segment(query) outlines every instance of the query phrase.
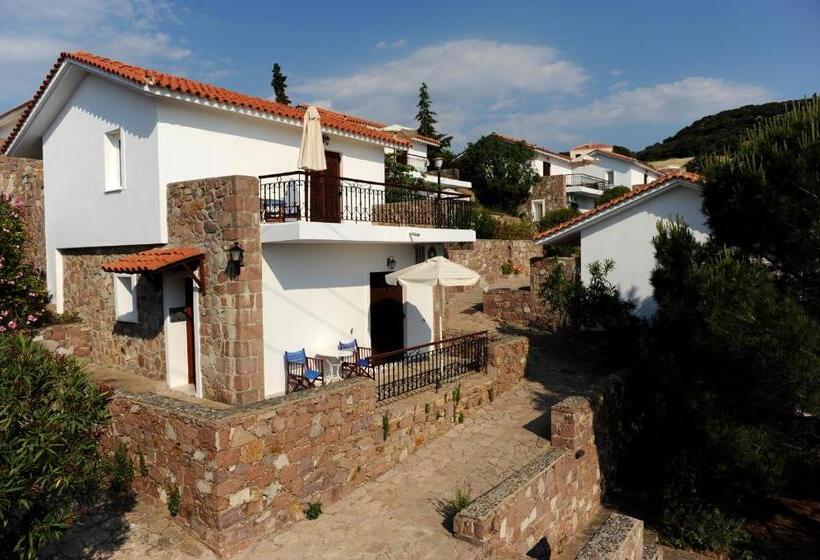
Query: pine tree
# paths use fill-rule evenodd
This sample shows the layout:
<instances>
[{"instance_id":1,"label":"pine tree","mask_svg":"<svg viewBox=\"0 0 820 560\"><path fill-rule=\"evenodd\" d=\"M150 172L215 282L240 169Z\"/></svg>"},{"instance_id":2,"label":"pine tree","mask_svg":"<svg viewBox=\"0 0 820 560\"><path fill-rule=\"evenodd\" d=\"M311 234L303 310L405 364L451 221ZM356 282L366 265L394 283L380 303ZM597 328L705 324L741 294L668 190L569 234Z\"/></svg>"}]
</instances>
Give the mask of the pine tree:
<instances>
[{"instance_id":1,"label":"pine tree","mask_svg":"<svg viewBox=\"0 0 820 560\"><path fill-rule=\"evenodd\" d=\"M432 138L437 138L438 134L435 128L437 121L435 117L436 113L431 108L431 99L428 90L428 85L423 81L419 89L418 112L416 116L419 126L417 130L420 135L426 136Z\"/></svg>"},{"instance_id":2,"label":"pine tree","mask_svg":"<svg viewBox=\"0 0 820 560\"><path fill-rule=\"evenodd\" d=\"M273 89L275 97L275 101L286 105L290 105L290 100L286 93L287 86L286 82L287 76L282 73L281 67L277 62L273 65L271 85Z\"/></svg>"}]
</instances>

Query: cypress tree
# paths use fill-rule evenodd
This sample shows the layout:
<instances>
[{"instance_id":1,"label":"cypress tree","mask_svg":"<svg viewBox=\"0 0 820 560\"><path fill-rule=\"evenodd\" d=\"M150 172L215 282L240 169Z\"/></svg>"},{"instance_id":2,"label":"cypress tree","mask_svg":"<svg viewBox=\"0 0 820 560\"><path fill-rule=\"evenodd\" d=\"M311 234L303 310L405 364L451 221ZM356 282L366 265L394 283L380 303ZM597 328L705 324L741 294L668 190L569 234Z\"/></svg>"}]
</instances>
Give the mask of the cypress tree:
<instances>
[{"instance_id":1,"label":"cypress tree","mask_svg":"<svg viewBox=\"0 0 820 560\"><path fill-rule=\"evenodd\" d=\"M290 105L290 100L286 93L287 83L286 85L287 76L282 73L281 67L277 62L273 65L271 85L275 96L275 101L286 105Z\"/></svg>"},{"instance_id":2,"label":"cypress tree","mask_svg":"<svg viewBox=\"0 0 820 560\"><path fill-rule=\"evenodd\" d=\"M418 112L416 116L419 126L417 130L420 135L426 136L432 138L437 138L438 135L434 125L438 122L435 118L436 114L431 108L431 99L428 90L428 85L423 81L419 89Z\"/></svg>"}]
</instances>

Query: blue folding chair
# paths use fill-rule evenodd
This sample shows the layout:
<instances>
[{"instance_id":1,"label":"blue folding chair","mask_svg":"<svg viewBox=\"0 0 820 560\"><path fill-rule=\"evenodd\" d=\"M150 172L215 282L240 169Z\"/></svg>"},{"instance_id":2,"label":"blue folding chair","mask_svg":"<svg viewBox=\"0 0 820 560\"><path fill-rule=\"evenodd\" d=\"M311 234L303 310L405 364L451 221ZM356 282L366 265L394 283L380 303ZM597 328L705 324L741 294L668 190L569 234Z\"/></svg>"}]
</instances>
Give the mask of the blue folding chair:
<instances>
[{"instance_id":1,"label":"blue folding chair","mask_svg":"<svg viewBox=\"0 0 820 560\"><path fill-rule=\"evenodd\" d=\"M285 352L285 366L287 374L287 385L286 392L289 393L293 391L315 387L317 383L324 384L324 361L314 357L308 357L304 348L294 352Z\"/></svg>"},{"instance_id":2,"label":"blue folding chair","mask_svg":"<svg viewBox=\"0 0 820 560\"><path fill-rule=\"evenodd\" d=\"M339 342L338 349L342 351L348 351L352 352L351 357L345 359L344 362L353 364L360 367L366 367L370 365L370 358L372 354L371 348L359 347L357 343L357 338L350 342Z\"/></svg>"}]
</instances>

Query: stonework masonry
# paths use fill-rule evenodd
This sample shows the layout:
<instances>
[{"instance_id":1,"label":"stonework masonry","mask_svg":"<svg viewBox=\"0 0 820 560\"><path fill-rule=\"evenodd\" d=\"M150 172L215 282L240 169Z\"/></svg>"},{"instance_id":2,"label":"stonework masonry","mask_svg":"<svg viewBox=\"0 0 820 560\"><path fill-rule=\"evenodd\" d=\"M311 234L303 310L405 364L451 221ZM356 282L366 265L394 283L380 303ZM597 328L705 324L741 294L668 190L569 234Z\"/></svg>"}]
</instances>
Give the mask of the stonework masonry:
<instances>
[{"instance_id":1,"label":"stonework masonry","mask_svg":"<svg viewBox=\"0 0 820 560\"><path fill-rule=\"evenodd\" d=\"M522 268L521 276L525 278L530 275L530 260L534 257L541 256L543 252L542 248L530 240L487 240L481 239L471 243L451 243L445 245L445 256L450 260L478 272L487 283L491 285L506 277L501 270L502 265L509 261Z\"/></svg>"},{"instance_id":2,"label":"stonework masonry","mask_svg":"<svg viewBox=\"0 0 820 560\"><path fill-rule=\"evenodd\" d=\"M593 411L588 399L581 397L569 397L551 407L551 443L553 448L521 469L475 500L454 518L454 533L459 537L479 545L489 554L506 553L524 554L543 538L547 539L552 550L560 550L561 546L600 510L601 477L593 427Z\"/></svg>"},{"instance_id":3,"label":"stonework masonry","mask_svg":"<svg viewBox=\"0 0 820 560\"><path fill-rule=\"evenodd\" d=\"M151 246L124 246L103 248L63 250L63 290L65 311L78 313L83 323L90 331L90 357L93 361L109 364L155 379L165 379L166 375L161 285L153 283L141 275L137 284L138 319L136 323L117 322L115 315L112 274L102 270L102 263L151 248Z\"/></svg>"},{"instance_id":4,"label":"stonework masonry","mask_svg":"<svg viewBox=\"0 0 820 560\"><path fill-rule=\"evenodd\" d=\"M418 447L449 430L458 422L459 414L468 415L491 400L489 387L495 397L512 387L524 374L528 344L525 337L503 337L490 341L488 371L471 374L435 392L431 389L402 400L384 404L376 402L375 382L366 378L357 378L254 403L218 409L153 394L139 394L115 391L111 406L113 428L103 444L110 450L120 441L125 443L136 465L141 454L148 470L147 476L137 475L134 485L139 494L164 503L175 487L181 492L181 508L176 520L220 555L227 556L248 546L262 534L283 529L303 517L308 502L332 503L352 489L381 474L413 453ZM451 392L460 385L461 399L454 404Z\"/></svg>"},{"instance_id":5,"label":"stonework masonry","mask_svg":"<svg viewBox=\"0 0 820 560\"><path fill-rule=\"evenodd\" d=\"M42 161L33 159L9 157L0 154L0 194L9 195L23 203L28 235L28 243L26 249L28 261L39 271L45 271L44 201Z\"/></svg>"},{"instance_id":6,"label":"stonework masonry","mask_svg":"<svg viewBox=\"0 0 820 560\"><path fill-rule=\"evenodd\" d=\"M533 220L532 209L532 200L545 200L545 212L559 209L566 208L567 204L565 184L565 175L558 175L556 176L544 176L534 185L528 199L521 209L525 212L529 219Z\"/></svg>"},{"instance_id":7,"label":"stonework masonry","mask_svg":"<svg viewBox=\"0 0 820 560\"><path fill-rule=\"evenodd\" d=\"M248 403L264 398L262 284L262 264L259 207L259 182L254 176L230 176L169 184L167 189L169 246L199 247L206 250L204 274L206 288L200 299L199 311L202 378L204 397L228 403ZM237 242L244 250L244 265L239 276L232 280L226 272L228 248Z\"/></svg>"}]
</instances>

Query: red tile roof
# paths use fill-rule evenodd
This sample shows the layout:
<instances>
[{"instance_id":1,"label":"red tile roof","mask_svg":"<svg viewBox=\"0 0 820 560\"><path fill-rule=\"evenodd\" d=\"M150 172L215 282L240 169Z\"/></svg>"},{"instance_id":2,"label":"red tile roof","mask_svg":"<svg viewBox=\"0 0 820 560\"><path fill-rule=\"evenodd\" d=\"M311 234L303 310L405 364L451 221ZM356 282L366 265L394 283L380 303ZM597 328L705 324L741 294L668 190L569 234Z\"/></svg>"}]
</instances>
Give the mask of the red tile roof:
<instances>
[{"instance_id":1,"label":"red tile roof","mask_svg":"<svg viewBox=\"0 0 820 560\"><path fill-rule=\"evenodd\" d=\"M595 152L607 157L611 157L633 163L638 165L649 170L657 172L655 168L650 165L635 158L614 152L605 151L596 149L589 153Z\"/></svg>"},{"instance_id":2,"label":"red tile roof","mask_svg":"<svg viewBox=\"0 0 820 560\"><path fill-rule=\"evenodd\" d=\"M3 153L17 135L39 99L43 94L61 66L67 60L82 63L140 85L161 88L217 102L258 111L290 119L301 120L305 110L303 106L288 106L271 100L244 94L209 84L153 70L127 64L82 51L62 53L31 100L31 104L26 110L2 148ZM409 141L392 133L379 130L363 124L361 119L334 112L325 112L326 118L321 119L324 127L350 133L386 143L409 146Z\"/></svg>"},{"instance_id":3,"label":"red tile roof","mask_svg":"<svg viewBox=\"0 0 820 560\"><path fill-rule=\"evenodd\" d=\"M491 133L505 141L513 143L518 143L523 142L532 149L547 153L554 156L566 160L570 159L566 156L561 154L543 147L534 144L522 139L494 132Z\"/></svg>"},{"instance_id":4,"label":"red tile roof","mask_svg":"<svg viewBox=\"0 0 820 560\"><path fill-rule=\"evenodd\" d=\"M323 123L327 119L340 119L379 130L383 129L389 125L378 121L341 113L322 107L317 107L320 113L320 117ZM439 141L434 138L418 134L414 134L412 138L439 145ZM305 108L308 106L299 105L296 107Z\"/></svg>"},{"instance_id":5,"label":"red tile roof","mask_svg":"<svg viewBox=\"0 0 820 560\"><path fill-rule=\"evenodd\" d=\"M591 143L586 143L571 147L571 150L586 149L595 149L612 148L613 146L608 144L600 143L593 143L589 142Z\"/></svg>"},{"instance_id":6,"label":"red tile roof","mask_svg":"<svg viewBox=\"0 0 820 560\"><path fill-rule=\"evenodd\" d=\"M606 210L666 184L675 179L680 179L695 183L700 182L700 175L689 172L682 171L667 174L652 182L636 187L632 191L598 206L587 212L578 215L556 226L535 235L534 240L538 240L559 232L577 224L588 220Z\"/></svg>"},{"instance_id":7,"label":"red tile roof","mask_svg":"<svg viewBox=\"0 0 820 560\"><path fill-rule=\"evenodd\" d=\"M108 272L131 273L157 272L167 267L185 262L201 259L205 255L205 251L197 248L183 247L179 248L157 248L126 256L103 264L102 269Z\"/></svg>"},{"instance_id":8,"label":"red tile roof","mask_svg":"<svg viewBox=\"0 0 820 560\"><path fill-rule=\"evenodd\" d=\"M2 113L0 113L0 119L1 119L12 113L21 109L25 108L32 103L32 100L28 100Z\"/></svg>"}]
</instances>

